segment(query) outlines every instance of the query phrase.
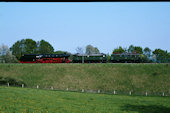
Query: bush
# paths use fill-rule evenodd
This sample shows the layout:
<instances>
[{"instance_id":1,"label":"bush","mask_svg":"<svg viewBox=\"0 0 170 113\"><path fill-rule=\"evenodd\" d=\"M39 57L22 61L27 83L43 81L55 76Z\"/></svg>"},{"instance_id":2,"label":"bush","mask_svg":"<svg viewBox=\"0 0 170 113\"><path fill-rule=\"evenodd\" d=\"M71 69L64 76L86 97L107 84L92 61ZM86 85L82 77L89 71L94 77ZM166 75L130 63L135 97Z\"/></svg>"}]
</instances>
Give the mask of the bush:
<instances>
[{"instance_id":1,"label":"bush","mask_svg":"<svg viewBox=\"0 0 170 113\"><path fill-rule=\"evenodd\" d=\"M7 85L9 82L10 86L21 86L23 83L25 87L27 85L22 81L17 81L16 79L8 77L0 77L0 85Z\"/></svg>"}]
</instances>

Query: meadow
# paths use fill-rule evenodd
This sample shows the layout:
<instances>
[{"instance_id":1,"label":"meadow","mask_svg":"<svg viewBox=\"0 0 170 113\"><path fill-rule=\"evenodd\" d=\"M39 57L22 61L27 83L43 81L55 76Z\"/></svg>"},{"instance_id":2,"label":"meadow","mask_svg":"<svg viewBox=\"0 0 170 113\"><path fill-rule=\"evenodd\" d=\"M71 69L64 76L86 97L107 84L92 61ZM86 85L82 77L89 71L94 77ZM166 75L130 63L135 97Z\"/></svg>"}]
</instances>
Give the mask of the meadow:
<instances>
[{"instance_id":1,"label":"meadow","mask_svg":"<svg viewBox=\"0 0 170 113\"><path fill-rule=\"evenodd\" d=\"M84 93L72 92L60 91L48 90L36 89L28 88L8 87L0 86L0 112L3 113L169 113L170 109L170 97L166 97L138 96L113 95L101 94Z\"/></svg>"},{"instance_id":2,"label":"meadow","mask_svg":"<svg viewBox=\"0 0 170 113\"><path fill-rule=\"evenodd\" d=\"M126 64L99 64L0 64L0 81L1 85L7 85L7 82L11 82L9 81L16 82L24 83L26 87L31 88L36 88L37 85L39 85L39 88L45 88L49 89L52 85L56 89L60 90L64 90L67 88L70 90L99 90L107 92L112 92L114 89L118 92L127 92L131 91L135 94L140 93L144 94L146 91L149 94L162 94L163 92L168 95L170 95L170 64L130 64L132 63Z\"/></svg>"}]
</instances>

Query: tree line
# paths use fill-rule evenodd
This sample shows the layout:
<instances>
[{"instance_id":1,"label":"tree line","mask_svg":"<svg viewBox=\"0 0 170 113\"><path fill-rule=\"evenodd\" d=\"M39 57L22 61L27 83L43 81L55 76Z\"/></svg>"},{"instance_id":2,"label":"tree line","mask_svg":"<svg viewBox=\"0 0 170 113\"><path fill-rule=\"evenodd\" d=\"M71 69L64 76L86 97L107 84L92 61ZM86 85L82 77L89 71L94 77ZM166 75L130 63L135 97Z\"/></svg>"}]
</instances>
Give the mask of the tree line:
<instances>
[{"instance_id":1,"label":"tree line","mask_svg":"<svg viewBox=\"0 0 170 113\"><path fill-rule=\"evenodd\" d=\"M156 61L159 62L163 62L161 63L167 62L168 58L170 61L170 52L166 51L168 50L163 50L159 48L154 50L153 52L149 47L145 47L144 50L142 47L138 46L136 46L130 45L128 49L124 48L123 49L120 45L119 47L114 49L113 52L114 53L125 53L123 52L132 53L136 53L141 54L142 59L146 62L152 62L151 59Z\"/></svg>"},{"instance_id":2,"label":"tree line","mask_svg":"<svg viewBox=\"0 0 170 113\"><path fill-rule=\"evenodd\" d=\"M0 61L3 62L10 63L14 63L18 62L18 59L24 54L70 54L72 58L72 54L70 52L64 51L54 51L54 49L52 45L48 42L44 40L37 41L37 42L33 40L28 38L29 39L25 39L19 40L12 45L12 47L8 48L9 47L1 43L0 50ZM120 47L114 49L112 53L126 53L124 52L131 53L136 53L141 54L143 59L147 61L151 56L151 55L156 58L154 59L164 62L160 60L162 60L170 58L170 52L166 51L168 50L163 50L159 48L153 51L148 47L143 48L139 46L130 45L128 48L123 48L122 46L118 46ZM87 45L85 48L81 47L77 47L76 50L77 53L82 54L99 54L100 52L98 48L91 45ZM109 57L109 54L106 55Z\"/></svg>"}]
</instances>

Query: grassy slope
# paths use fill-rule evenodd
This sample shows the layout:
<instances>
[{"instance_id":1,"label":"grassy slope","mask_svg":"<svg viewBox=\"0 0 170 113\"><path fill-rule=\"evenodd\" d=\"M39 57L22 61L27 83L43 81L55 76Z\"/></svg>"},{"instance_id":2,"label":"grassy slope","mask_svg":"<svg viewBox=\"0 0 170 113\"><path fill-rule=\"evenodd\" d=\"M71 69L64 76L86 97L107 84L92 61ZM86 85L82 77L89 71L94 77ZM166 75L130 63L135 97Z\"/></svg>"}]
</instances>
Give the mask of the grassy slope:
<instances>
[{"instance_id":1,"label":"grassy slope","mask_svg":"<svg viewBox=\"0 0 170 113\"><path fill-rule=\"evenodd\" d=\"M169 91L170 85L170 65L164 64L0 64L0 76L7 77L7 76L15 79L24 81L29 87L36 87L36 85L40 85L40 88L49 88L50 86L54 86L54 88L61 89L66 89L67 87L70 89L88 89L99 90L97 89L108 91L118 90L121 91L128 91L143 92L148 91L148 93L153 92L162 92L169 93L170 95L170 89Z\"/></svg>"},{"instance_id":2,"label":"grassy slope","mask_svg":"<svg viewBox=\"0 0 170 113\"><path fill-rule=\"evenodd\" d=\"M170 97L154 97L132 96L123 96L115 95L97 94L83 93L67 92L57 91L41 90L25 88L3 87L1 85L0 90L0 112L9 113L9 112L14 113L12 112L19 113L41 113L58 113L56 112L65 113L98 113L151 113L168 113L170 110Z\"/></svg>"}]
</instances>

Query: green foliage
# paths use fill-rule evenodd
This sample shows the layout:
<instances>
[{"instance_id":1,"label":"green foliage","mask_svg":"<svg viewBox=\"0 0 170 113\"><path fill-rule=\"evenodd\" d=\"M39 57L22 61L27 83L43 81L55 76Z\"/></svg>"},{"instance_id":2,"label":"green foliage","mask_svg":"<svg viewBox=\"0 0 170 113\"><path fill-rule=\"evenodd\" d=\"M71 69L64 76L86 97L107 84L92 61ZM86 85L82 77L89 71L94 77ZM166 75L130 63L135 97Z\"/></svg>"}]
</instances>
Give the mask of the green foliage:
<instances>
[{"instance_id":1,"label":"green foliage","mask_svg":"<svg viewBox=\"0 0 170 113\"><path fill-rule=\"evenodd\" d=\"M109 52L106 56L107 60L106 62L110 62L111 58L111 55L110 57Z\"/></svg>"},{"instance_id":2,"label":"green foliage","mask_svg":"<svg viewBox=\"0 0 170 113\"><path fill-rule=\"evenodd\" d=\"M23 49L20 49L24 47L21 47L20 41L17 41L17 43L16 41L10 49L11 50L13 55L15 55L18 60L21 56L23 51Z\"/></svg>"},{"instance_id":3,"label":"green foliage","mask_svg":"<svg viewBox=\"0 0 170 113\"><path fill-rule=\"evenodd\" d=\"M54 49L50 43L44 40L41 40L38 45L37 49L37 53L42 54L53 54L54 53Z\"/></svg>"},{"instance_id":4,"label":"green foliage","mask_svg":"<svg viewBox=\"0 0 170 113\"><path fill-rule=\"evenodd\" d=\"M125 51L120 45L119 48L114 49L113 52L114 53L124 53Z\"/></svg>"},{"instance_id":5,"label":"green foliage","mask_svg":"<svg viewBox=\"0 0 170 113\"><path fill-rule=\"evenodd\" d=\"M145 54L148 58L151 54L151 49L149 47L145 47L144 52L144 56Z\"/></svg>"},{"instance_id":6,"label":"green foliage","mask_svg":"<svg viewBox=\"0 0 170 113\"><path fill-rule=\"evenodd\" d=\"M72 54L66 51L62 51L59 50L54 52L56 54Z\"/></svg>"},{"instance_id":7,"label":"green foliage","mask_svg":"<svg viewBox=\"0 0 170 113\"><path fill-rule=\"evenodd\" d=\"M36 53L36 50L37 46L35 41L31 39L27 39L23 40L23 44L21 39L21 43L24 45L22 45L24 54L32 54ZM22 49L22 48L21 47L21 49Z\"/></svg>"},{"instance_id":8,"label":"green foliage","mask_svg":"<svg viewBox=\"0 0 170 113\"><path fill-rule=\"evenodd\" d=\"M15 56L11 54L11 52L9 50L5 56L3 56L5 63L19 63L19 62Z\"/></svg>"},{"instance_id":9,"label":"green foliage","mask_svg":"<svg viewBox=\"0 0 170 113\"><path fill-rule=\"evenodd\" d=\"M0 77L0 85L7 85L9 83L10 86L20 86L21 88L22 84L24 84L25 87L26 85L23 81L17 80L13 78L9 77Z\"/></svg>"},{"instance_id":10,"label":"green foliage","mask_svg":"<svg viewBox=\"0 0 170 113\"><path fill-rule=\"evenodd\" d=\"M128 49L128 52L131 53L136 53L143 54L143 52L142 47L138 46L136 46L130 45Z\"/></svg>"},{"instance_id":11,"label":"green foliage","mask_svg":"<svg viewBox=\"0 0 170 113\"><path fill-rule=\"evenodd\" d=\"M165 51L161 49L156 49L153 51L153 55L154 54L158 56L164 56L168 55L167 51Z\"/></svg>"},{"instance_id":12,"label":"green foliage","mask_svg":"<svg viewBox=\"0 0 170 113\"><path fill-rule=\"evenodd\" d=\"M90 54L88 55L93 54L99 54L100 53L97 47L93 47L92 45L87 45L86 48L86 54Z\"/></svg>"},{"instance_id":13,"label":"green foliage","mask_svg":"<svg viewBox=\"0 0 170 113\"><path fill-rule=\"evenodd\" d=\"M4 87L0 86L0 112L9 113L42 113L169 113L170 109L170 98L168 97L153 97L147 96L149 97L139 96L134 96L114 95L100 94L80 93L74 92L58 91L54 91L35 89L26 88Z\"/></svg>"},{"instance_id":14,"label":"green foliage","mask_svg":"<svg viewBox=\"0 0 170 113\"><path fill-rule=\"evenodd\" d=\"M142 47L138 46L135 46L134 49L135 52L141 54L143 54L143 50Z\"/></svg>"},{"instance_id":15,"label":"green foliage","mask_svg":"<svg viewBox=\"0 0 170 113\"><path fill-rule=\"evenodd\" d=\"M37 53L42 54L50 54L54 53L54 49L47 41L43 40L40 40L42 41L35 43L37 42L31 39L22 39L22 40L15 42L10 49L11 50L13 55L15 55L18 60L21 56L21 55L26 54L39 54Z\"/></svg>"},{"instance_id":16,"label":"green foliage","mask_svg":"<svg viewBox=\"0 0 170 113\"><path fill-rule=\"evenodd\" d=\"M71 53L66 51L62 51L58 50L59 51L55 51L54 54L69 54L70 55L69 60L72 60L73 59L73 55Z\"/></svg>"},{"instance_id":17,"label":"green foliage","mask_svg":"<svg viewBox=\"0 0 170 113\"><path fill-rule=\"evenodd\" d=\"M157 62L163 62L161 63L168 62L167 60L170 59L170 55L167 51L160 49L155 49L153 52L154 55L156 55L156 58Z\"/></svg>"},{"instance_id":18,"label":"green foliage","mask_svg":"<svg viewBox=\"0 0 170 113\"><path fill-rule=\"evenodd\" d=\"M32 54L36 53L36 50L37 46L35 41L31 39L23 39L19 41L18 41L12 45L13 46L9 49L11 50L13 55L15 55L18 60L21 56L21 55L26 54Z\"/></svg>"},{"instance_id":19,"label":"green foliage","mask_svg":"<svg viewBox=\"0 0 170 113\"><path fill-rule=\"evenodd\" d=\"M129 54L130 53L134 52L134 46L132 45L130 45L128 49Z\"/></svg>"}]
</instances>

